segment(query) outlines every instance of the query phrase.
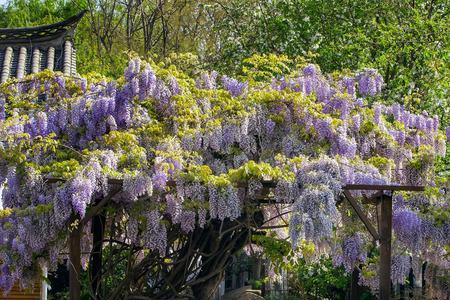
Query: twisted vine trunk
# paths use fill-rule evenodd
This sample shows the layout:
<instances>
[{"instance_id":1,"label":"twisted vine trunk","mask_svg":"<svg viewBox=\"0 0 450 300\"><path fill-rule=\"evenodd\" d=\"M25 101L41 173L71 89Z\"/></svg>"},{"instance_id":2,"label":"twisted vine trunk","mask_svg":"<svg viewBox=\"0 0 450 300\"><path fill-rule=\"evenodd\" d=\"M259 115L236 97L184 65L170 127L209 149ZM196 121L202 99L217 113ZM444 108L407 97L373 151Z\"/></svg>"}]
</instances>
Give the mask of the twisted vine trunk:
<instances>
[{"instance_id":1,"label":"twisted vine trunk","mask_svg":"<svg viewBox=\"0 0 450 300\"><path fill-rule=\"evenodd\" d=\"M125 276L110 295L110 299L123 299L127 297L144 296L154 299L174 299L190 297L197 299L207 300L213 297L224 275L224 271L234 255L244 247L251 235L250 229L262 224L263 218L261 212L254 212L250 214L244 213L238 220L232 221L228 219L223 221L215 220L210 221L204 228L196 228L190 235L180 239L179 228L175 227L168 234L168 244L174 244L179 243L180 247L174 247L175 251L171 252L170 256L173 263L164 263L157 253L153 251L149 252L140 262L130 267ZM156 279L154 285L144 292L144 287L149 277Z\"/></svg>"},{"instance_id":2,"label":"twisted vine trunk","mask_svg":"<svg viewBox=\"0 0 450 300\"><path fill-rule=\"evenodd\" d=\"M234 222L229 222L228 226L217 227L217 224L210 224L216 228L212 232L208 246L209 253L202 257L202 262L212 254L215 258L212 260L208 260L208 263L203 264L196 283L191 285L191 286L195 299L212 299L219 285L223 278L225 269L230 262L233 255L243 248L250 236L250 232L248 228L242 227L236 230L233 230L225 234L220 233L221 230L225 231L231 228L235 225ZM248 215L243 218L248 220Z\"/></svg>"},{"instance_id":3,"label":"twisted vine trunk","mask_svg":"<svg viewBox=\"0 0 450 300\"><path fill-rule=\"evenodd\" d=\"M220 275L216 275L212 277L204 283L193 286L192 289L195 299L203 299L207 300L212 299L223 277L223 273L222 271Z\"/></svg>"}]
</instances>

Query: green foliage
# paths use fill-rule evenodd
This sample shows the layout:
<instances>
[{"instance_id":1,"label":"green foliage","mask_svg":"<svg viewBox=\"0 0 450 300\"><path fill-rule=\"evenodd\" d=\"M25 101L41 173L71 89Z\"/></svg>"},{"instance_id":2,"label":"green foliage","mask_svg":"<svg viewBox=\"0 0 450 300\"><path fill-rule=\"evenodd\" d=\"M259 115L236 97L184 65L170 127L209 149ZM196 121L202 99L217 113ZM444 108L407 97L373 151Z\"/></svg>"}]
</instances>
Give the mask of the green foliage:
<instances>
[{"instance_id":1,"label":"green foliage","mask_svg":"<svg viewBox=\"0 0 450 300\"><path fill-rule=\"evenodd\" d=\"M258 82L259 81L266 81L274 77L279 77L290 73L292 63L293 63L291 59L285 55L265 54L260 55L256 54L243 60L242 72L249 80Z\"/></svg>"},{"instance_id":2,"label":"green foliage","mask_svg":"<svg viewBox=\"0 0 450 300\"><path fill-rule=\"evenodd\" d=\"M431 146L427 145L420 145L418 152L414 154L413 158L409 163L409 165L417 170L420 170L423 166L433 164L435 158L431 155L430 156L431 150Z\"/></svg>"},{"instance_id":3,"label":"green foliage","mask_svg":"<svg viewBox=\"0 0 450 300\"><path fill-rule=\"evenodd\" d=\"M211 168L207 165L197 166L199 165L189 165L187 169L187 173L184 175L186 179L192 182L199 182L201 183L208 182L209 177L212 176L212 172Z\"/></svg>"},{"instance_id":4,"label":"green foliage","mask_svg":"<svg viewBox=\"0 0 450 300\"><path fill-rule=\"evenodd\" d=\"M39 204L39 205L32 207L28 207L21 209L16 209L15 212L17 215L23 217L33 215L45 214L53 210L53 205L51 204Z\"/></svg>"},{"instance_id":5,"label":"green foliage","mask_svg":"<svg viewBox=\"0 0 450 300\"><path fill-rule=\"evenodd\" d=\"M46 165L41 168L41 172L47 173L50 174L55 177L60 178L69 178L73 177L80 166L79 162L77 160L73 159L68 159L70 160L66 160L59 162L53 162L50 164Z\"/></svg>"},{"instance_id":6,"label":"green foliage","mask_svg":"<svg viewBox=\"0 0 450 300\"><path fill-rule=\"evenodd\" d=\"M256 161L250 160L237 169L228 171L229 176L231 181L236 182L241 182L246 181L252 178L268 179L277 179L282 177L282 171L280 168L271 166L270 164L263 162L256 163ZM294 174L287 173L286 176L291 175L293 179Z\"/></svg>"},{"instance_id":7,"label":"green foliage","mask_svg":"<svg viewBox=\"0 0 450 300\"><path fill-rule=\"evenodd\" d=\"M7 217L13 213L13 210L11 208L7 208L5 209L1 209L0 212L0 219L6 218Z\"/></svg>"},{"instance_id":8,"label":"green foliage","mask_svg":"<svg viewBox=\"0 0 450 300\"><path fill-rule=\"evenodd\" d=\"M429 0L409 1L376 1L360 0L352 1L282 0L270 2L234 0L225 2L228 14L217 26L229 29L222 36L222 57L217 61L217 65L224 68L239 65L240 58L249 56L255 51L262 53L281 53L292 57L299 56L307 56L309 51L317 53L310 58L322 67L325 72L348 68L354 70L365 66L369 66L379 69L383 74L386 84L384 101L404 103L408 108L418 111L428 109L444 118L444 123L448 124L449 106L448 102L449 68L450 60L447 54L450 46L448 22L450 17L448 4L445 0L433 1ZM239 19L240 23L233 23L229 21ZM240 36L232 40L231 36Z\"/></svg>"},{"instance_id":9,"label":"green foliage","mask_svg":"<svg viewBox=\"0 0 450 300\"><path fill-rule=\"evenodd\" d=\"M0 28L11 27L16 27L33 26L45 24L49 24L61 21L79 12L79 9L73 1L53 0L10 0L3 9L0 6Z\"/></svg>"},{"instance_id":10,"label":"green foliage","mask_svg":"<svg viewBox=\"0 0 450 300\"><path fill-rule=\"evenodd\" d=\"M275 270L278 271L282 268L288 267L288 263L283 259L286 258L289 262L289 258L294 258L293 251L291 245L288 241L279 239L275 237L271 236L257 235L252 235L252 241L263 248L265 257L270 260L273 265L275 266Z\"/></svg>"},{"instance_id":11,"label":"green foliage","mask_svg":"<svg viewBox=\"0 0 450 300\"><path fill-rule=\"evenodd\" d=\"M145 163L146 159L146 151L143 147L139 146L137 138L133 133L122 131L112 131L104 136L105 144L111 147L116 153L120 153L119 161L119 165L124 166L128 166L129 168L138 167Z\"/></svg>"},{"instance_id":12,"label":"green foliage","mask_svg":"<svg viewBox=\"0 0 450 300\"><path fill-rule=\"evenodd\" d=\"M170 53L165 59L164 61L165 65L171 65L175 66L183 72L188 74L192 76L195 75L198 71L202 69L202 66L198 56L192 53Z\"/></svg>"},{"instance_id":13,"label":"green foliage","mask_svg":"<svg viewBox=\"0 0 450 300\"><path fill-rule=\"evenodd\" d=\"M391 159L386 158L386 157L375 156L368 159L368 163L372 164L374 166L378 169L379 169L381 174L386 175L386 172L389 172L395 165L394 161Z\"/></svg>"},{"instance_id":14,"label":"green foliage","mask_svg":"<svg viewBox=\"0 0 450 300\"><path fill-rule=\"evenodd\" d=\"M349 276L342 267L337 268L333 266L331 258L322 257L318 262L310 263L303 259L300 259L295 266L295 274L290 283L293 288L303 300L312 297L320 299L344 299L350 283L350 278Z\"/></svg>"}]
</instances>

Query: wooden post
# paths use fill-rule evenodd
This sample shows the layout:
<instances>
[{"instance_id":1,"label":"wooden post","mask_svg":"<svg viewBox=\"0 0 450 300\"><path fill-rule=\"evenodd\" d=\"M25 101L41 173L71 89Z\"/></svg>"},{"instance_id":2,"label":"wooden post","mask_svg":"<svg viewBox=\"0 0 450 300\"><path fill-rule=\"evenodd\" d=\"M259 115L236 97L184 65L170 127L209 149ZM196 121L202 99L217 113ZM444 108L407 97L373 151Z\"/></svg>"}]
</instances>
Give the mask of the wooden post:
<instances>
[{"instance_id":1,"label":"wooden post","mask_svg":"<svg viewBox=\"0 0 450 300\"><path fill-rule=\"evenodd\" d=\"M380 300L386 300L390 299L391 281L391 249L392 227L392 196L382 195L377 203L378 219L379 226L380 246L380 255L379 286Z\"/></svg>"},{"instance_id":2,"label":"wooden post","mask_svg":"<svg viewBox=\"0 0 450 300\"><path fill-rule=\"evenodd\" d=\"M82 226L79 222L72 230L70 237L69 248L70 246L69 253L69 300L80 300L81 285L80 284L81 259L81 244L80 246Z\"/></svg>"},{"instance_id":3,"label":"wooden post","mask_svg":"<svg viewBox=\"0 0 450 300\"><path fill-rule=\"evenodd\" d=\"M99 214L94 216L92 222L93 244L92 256L91 265L90 269L91 275L92 288L95 299L100 299L101 287L102 263L102 249L104 236L105 220L105 214Z\"/></svg>"},{"instance_id":4,"label":"wooden post","mask_svg":"<svg viewBox=\"0 0 450 300\"><path fill-rule=\"evenodd\" d=\"M376 202L377 210L378 232L376 232L366 216L364 214L355 200L349 192L349 191L354 190L389 191L424 191L424 186L389 185L376 185L354 184L349 184L343 187L344 194L352 206L359 217L363 222L375 240L379 240L380 244L379 283L380 300L386 300L390 298L391 282L391 250L392 228L392 195L381 195ZM377 193L374 197L378 197ZM373 199L365 199L370 201Z\"/></svg>"},{"instance_id":5,"label":"wooden post","mask_svg":"<svg viewBox=\"0 0 450 300\"><path fill-rule=\"evenodd\" d=\"M360 294L360 288L358 284L359 278L359 272L357 268L355 268L352 273L351 282L350 296L350 300L359 300L361 295Z\"/></svg>"}]
</instances>

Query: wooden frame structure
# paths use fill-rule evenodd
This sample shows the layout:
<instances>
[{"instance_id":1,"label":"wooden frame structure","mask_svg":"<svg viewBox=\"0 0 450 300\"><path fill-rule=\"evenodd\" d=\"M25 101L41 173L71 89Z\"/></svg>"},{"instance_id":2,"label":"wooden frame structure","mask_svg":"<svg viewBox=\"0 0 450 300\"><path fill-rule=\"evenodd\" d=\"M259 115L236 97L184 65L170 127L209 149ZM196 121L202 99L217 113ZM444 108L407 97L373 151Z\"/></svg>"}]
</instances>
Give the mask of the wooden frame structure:
<instances>
[{"instance_id":1,"label":"wooden frame structure","mask_svg":"<svg viewBox=\"0 0 450 300\"><path fill-rule=\"evenodd\" d=\"M12 77L22 78L27 74L36 73L44 69L61 71L68 76L76 76L76 50L73 45L74 30L86 11L83 11L77 15L61 22L49 25L25 28L0 29L0 84ZM348 201L375 241L379 242L380 252L379 291L381 300L389 299L391 283L390 279L391 267L392 213L392 192L397 191L424 191L424 186L384 185L359 185L351 184L343 187L343 195ZM102 245L104 233L105 217L101 212L102 208L121 190L121 180L109 180L113 187L108 195L96 203L83 219L72 219L77 225L71 230L69 243L70 251L70 299L75 300L80 299L80 281L79 281L81 253L80 243L82 228L92 218L93 252L90 272L91 272L92 287L95 297L100 289L100 274L102 266ZM374 226L362 210L358 202L350 192L355 190L364 191L378 191L374 196L365 199L368 203L376 206L378 226ZM270 182L265 182L265 189L271 189L274 185ZM267 203L267 197L259 200Z\"/></svg>"},{"instance_id":2,"label":"wooden frame structure","mask_svg":"<svg viewBox=\"0 0 450 300\"><path fill-rule=\"evenodd\" d=\"M379 276L379 300L386 300L390 299L391 282L391 250L392 228L392 193L396 191L424 191L424 186L390 185L363 185L349 184L343 187L343 195L348 201L375 241L379 242L380 253ZM113 186L110 193L89 210L85 217L77 222L78 226L71 230L69 246L70 244L70 300L80 300L80 283L79 279L80 267L80 243L82 228L88 221L92 219L93 246L93 258L91 262L90 274L92 281L92 289L97 297L97 293L100 289L102 261L102 245L104 230L105 219L101 212L102 208L121 190L122 180L109 180L109 184ZM365 202L376 206L377 212L377 220L378 226L374 226L361 208L357 200L352 196L351 191L378 191L369 198L365 197ZM263 183L263 189L262 194L268 196L269 190L276 185L272 182L268 181ZM268 203L267 197L262 197L261 202ZM352 292L352 299L357 299L358 295ZM60 181L57 179L52 181Z\"/></svg>"},{"instance_id":3,"label":"wooden frame structure","mask_svg":"<svg viewBox=\"0 0 450 300\"><path fill-rule=\"evenodd\" d=\"M380 255L379 272L379 300L386 300L390 299L391 281L391 250L392 228L392 193L395 191L424 191L424 186L390 185L356 185L350 184L343 187L343 194L348 201L375 241L379 242ZM351 194L351 190L366 191L379 191L370 197L365 199L368 203L376 206L377 212L377 217L378 229L377 231L366 215L365 215L356 199ZM352 291L352 299L358 299L358 294Z\"/></svg>"}]
</instances>

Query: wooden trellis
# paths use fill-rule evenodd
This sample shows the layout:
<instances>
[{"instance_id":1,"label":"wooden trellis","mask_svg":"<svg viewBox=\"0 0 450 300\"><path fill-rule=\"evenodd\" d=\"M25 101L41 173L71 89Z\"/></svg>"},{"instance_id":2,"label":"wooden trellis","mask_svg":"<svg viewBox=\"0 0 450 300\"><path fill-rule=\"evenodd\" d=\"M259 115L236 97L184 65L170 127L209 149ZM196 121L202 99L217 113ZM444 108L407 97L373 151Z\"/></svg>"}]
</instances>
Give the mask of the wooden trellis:
<instances>
[{"instance_id":1,"label":"wooden trellis","mask_svg":"<svg viewBox=\"0 0 450 300\"><path fill-rule=\"evenodd\" d=\"M348 184L342 188L344 196L348 201L375 241L379 242L380 253L379 274L379 296L381 300L386 300L390 298L391 280L391 250L392 228L392 194L396 191L424 191L424 186L396 185L364 185ZM104 230L105 219L101 212L104 206L106 206L110 200L122 190L122 181L114 179L108 181L112 188L108 195L97 202L87 213L85 217L77 222L78 226L72 228L69 245L70 249L70 266L69 270L70 284L70 300L80 300L80 282L79 278L81 261L81 254L80 243L82 228L88 221L92 219L93 246L93 258L91 264L90 270L92 281L92 287L95 297L100 289L102 261L102 245ZM351 191L378 191L369 198L365 197L365 202L376 206L377 212L377 225L374 226L364 212L356 199L352 196ZM275 183L270 181L264 181L262 193L258 199L263 203L272 202L269 196L271 188L275 187ZM352 292L352 299L357 299L358 295ZM53 182L60 181L60 179L51 179L47 182ZM174 185L174 183L169 183L169 185Z\"/></svg>"},{"instance_id":2,"label":"wooden trellis","mask_svg":"<svg viewBox=\"0 0 450 300\"><path fill-rule=\"evenodd\" d=\"M379 270L379 296L380 300L388 300L390 297L391 281L391 250L392 228L392 195L394 191L424 191L424 186L392 185L355 185L351 184L343 187L344 195L374 239L379 242L380 255ZM369 203L376 206L377 210L377 215L378 231L372 224L361 208L357 200L351 194L351 190L368 191L379 191L369 198L364 199ZM352 291L352 299L358 299L358 294Z\"/></svg>"}]
</instances>

